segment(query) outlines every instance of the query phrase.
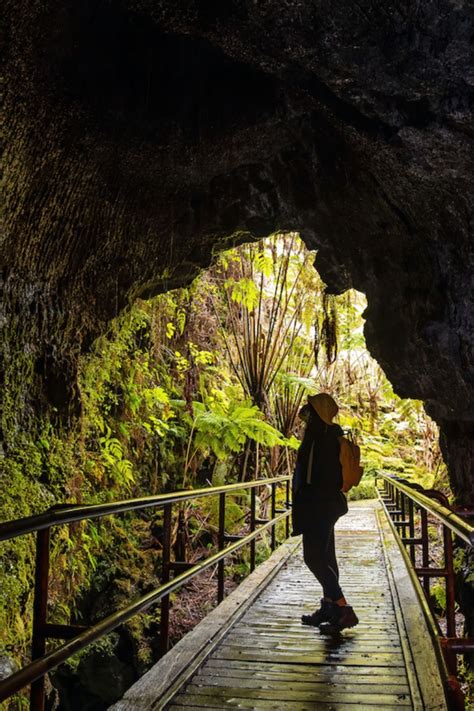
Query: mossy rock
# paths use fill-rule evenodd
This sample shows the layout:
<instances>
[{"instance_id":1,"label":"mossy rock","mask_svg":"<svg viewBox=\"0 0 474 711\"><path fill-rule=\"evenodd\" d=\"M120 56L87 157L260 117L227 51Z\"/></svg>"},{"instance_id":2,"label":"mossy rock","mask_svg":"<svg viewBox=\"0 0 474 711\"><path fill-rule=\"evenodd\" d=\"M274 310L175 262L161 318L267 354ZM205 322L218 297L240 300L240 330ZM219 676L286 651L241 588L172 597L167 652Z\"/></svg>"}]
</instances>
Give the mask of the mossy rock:
<instances>
[{"instance_id":1,"label":"mossy rock","mask_svg":"<svg viewBox=\"0 0 474 711\"><path fill-rule=\"evenodd\" d=\"M112 633L105 638L93 644L80 654L79 660L62 666L52 676L52 682L59 695L60 707L63 711L102 711L123 696L126 690L137 678L133 663L124 661L120 652L121 642L119 633Z\"/></svg>"}]
</instances>

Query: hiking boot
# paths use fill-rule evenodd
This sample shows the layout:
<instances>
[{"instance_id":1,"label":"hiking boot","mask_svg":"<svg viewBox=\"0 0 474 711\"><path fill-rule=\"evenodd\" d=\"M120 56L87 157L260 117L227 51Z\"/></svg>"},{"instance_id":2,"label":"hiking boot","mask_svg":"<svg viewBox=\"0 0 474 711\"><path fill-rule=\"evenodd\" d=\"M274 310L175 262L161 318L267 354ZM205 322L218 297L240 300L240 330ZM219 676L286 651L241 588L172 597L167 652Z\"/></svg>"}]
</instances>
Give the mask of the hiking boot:
<instances>
[{"instance_id":1,"label":"hiking boot","mask_svg":"<svg viewBox=\"0 0 474 711\"><path fill-rule=\"evenodd\" d=\"M335 634L347 628L351 628L357 625L359 621L352 607L348 605L343 606L333 605L332 607L330 616L320 625L320 632L323 634Z\"/></svg>"},{"instance_id":2,"label":"hiking boot","mask_svg":"<svg viewBox=\"0 0 474 711\"><path fill-rule=\"evenodd\" d=\"M305 625L318 627L322 623L329 620L331 618L333 605L335 604L331 601L324 598L321 599L321 607L312 614L303 614L301 618L301 622Z\"/></svg>"}]
</instances>

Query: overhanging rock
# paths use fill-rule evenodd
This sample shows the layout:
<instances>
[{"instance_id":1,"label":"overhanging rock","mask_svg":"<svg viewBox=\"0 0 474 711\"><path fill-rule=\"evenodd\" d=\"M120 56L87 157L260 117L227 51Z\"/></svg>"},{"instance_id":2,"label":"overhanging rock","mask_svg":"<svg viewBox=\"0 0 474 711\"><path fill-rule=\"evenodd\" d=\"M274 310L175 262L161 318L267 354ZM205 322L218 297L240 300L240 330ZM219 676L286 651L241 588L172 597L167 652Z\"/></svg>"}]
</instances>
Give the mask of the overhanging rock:
<instances>
[{"instance_id":1,"label":"overhanging rock","mask_svg":"<svg viewBox=\"0 0 474 711\"><path fill-rule=\"evenodd\" d=\"M213 252L235 240L256 239L277 230L299 230L308 246L319 249L318 267L330 290L340 292L351 285L367 294L367 343L401 396L421 398L442 428L442 444L455 489L465 501L472 495L474 454L473 339L472 275L473 147L471 44L472 4L465 0L416 3L334 2L166 2L143 0L82 2L7 0L2 10L8 41L4 64L7 148L4 160L7 205L2 253L5 334L3 349L5 372L12 368L12 351L25 348L35 358L35 384L24 393L25 413L34 403L53 404L62 412L78 411L74 386L76 357L120 310L135 297L149 295L187 283L211 258Z\"/></svg>"}]
</instances>

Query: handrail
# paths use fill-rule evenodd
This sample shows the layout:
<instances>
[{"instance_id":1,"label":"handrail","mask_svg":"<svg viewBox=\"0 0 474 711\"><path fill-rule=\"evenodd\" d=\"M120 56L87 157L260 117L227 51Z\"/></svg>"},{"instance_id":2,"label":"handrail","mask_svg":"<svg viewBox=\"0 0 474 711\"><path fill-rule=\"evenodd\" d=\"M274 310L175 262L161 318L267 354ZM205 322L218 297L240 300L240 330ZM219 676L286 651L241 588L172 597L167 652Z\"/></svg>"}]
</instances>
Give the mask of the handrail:
<instances>
[{"instance_id":1,"label":"handrail","mask_svg":"<svg viewBox=\"0 0 474 711\"><path fill-rule=\"evenodd\" d=\"M396 483L396 487L402 491L414 501L430 513L435 515L441 522L452 530L455 534L466 542L470 546L474 546L474 527L454 512L429 497L397 477L381 472L377 472L378 477L392 483Z\"/></svg>"},{"instance_id":2,"label":"handrail","mask_svg":"<svg viewBox=\"0 0 474 711\"><path fill-rule=\"evenodd\" d=\"M65 504L50 509L40 514L0 523L0 541L45 529L58 525L115 514L157 506L185 501L191 499L257 487L266 484L278 483L288 480L288 475L266 479L256 480L249 482L181 491L102 504L81 505Z\"/></svg>"},{"instance_id":3,"label":"handrail","mask_svg":"<svg viewBox=\"0 0 474 711\"><path fill-rule=\"evenodd\" d=\"M211 566L218 564L218 602L224 598L224 559L250 543L250 570L255 568L255 540L262 532L271 529L271 549L276 549L275 526L286 519L286 538L289 534L290 496L290 475L235 484L177 492L99 505L62 507L37 515L0 524L0 540L10 538L37 531L34 614L33 625L32 662L0 682L0 702L31 683L30 710L41 711L44 707L44 675L79 651L155 603L161 601L160 641L162 652L166 651L168 644L169 597L171 593ZM146 508L159 505L164 509L162 568L161 585L124 608L113 613L94 625L87 627L47 624L47 611L49 560L49 529L53 526ZM174 562L170 560L172 508L173 504L212 495L219 495L219 519L218 552L193 565L180 561ZM251 494L250 513L250 533L244 536L230 536L225 533L225 517L226 495L248 490ZM271 485L271 518L263 520L257 517L256 502L257 487L261 487ZM276 486L281 483L286 483L286 507L276 510ZM57 649L46 654L45 640L49 637L61 638L69 640ZM170 581L170 573L173 569L177 574ZM180 574L181 566L185 568Z\"/></svg>"},{"instance_id":4,"label":"handrail","mask_svg":"<svg viewBox=\"0 0 474 711\"><path fill-rule=\"evenodd\" d=\"M455 582L453 534L470 546L474 544L474 526L463 520L450 509L446 496L437 490L425 490L421 486L384 472L377 472L377 477L383 481L385 490L376 489L398 543L433 639L440 666L444 679L446 692L452 709L464 710L464 697L457 676L457 662L456 655L474 651L474 638L458 637L456 628L455 607ZM431 578L440 578L445 580L446 590L446 635L443 631L431 606L430 582ZM444 558L443 567L432 567L429 550L429 514L435 517L437 523L442 525L442 539ZM418 523L415 518L416 510L420 513ZM421 546L417 553L416 546Z\"/></svg>"},{"instance_id":5,"label":"handrail","mask_svg":"<svg viewBox=\"0 0 474 711\"><path fill-rule=\"evenodd\" d=\"M136 614L143 611L183 585L189 580L250 542L267 529L284 519L290 514L288 510L263 525L258 530L231 544L223 550L198 563L160 587L140 598L123 609L108 616L75 637L67 643L43 656L0 682L0 702L53 669L74 654L127 621Z\"/></svg>"}]
</instances>

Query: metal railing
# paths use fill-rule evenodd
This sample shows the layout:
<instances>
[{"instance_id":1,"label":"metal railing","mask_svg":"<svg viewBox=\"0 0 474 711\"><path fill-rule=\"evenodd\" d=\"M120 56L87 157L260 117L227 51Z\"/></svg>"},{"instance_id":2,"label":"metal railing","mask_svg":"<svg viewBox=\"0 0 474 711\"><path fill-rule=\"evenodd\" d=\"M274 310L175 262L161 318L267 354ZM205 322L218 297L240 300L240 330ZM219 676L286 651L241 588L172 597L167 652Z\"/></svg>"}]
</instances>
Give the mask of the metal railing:
<instances>
[{"instance_id":1,"label":"metal railing","mask_svg":"<svg viewBox=\"0 0 474 711\"><path fill-rule=\"evenodd\" d=\"M425 489L419 485L379 471L378 478L383 484L383 489L378 488L378 493L399 544L426 619L431 634L446 687L447 696L453 709L465 709L464 698L457 676L458 669L457 655L474 651L474 638L461 637L457 636L455 610L455 578L453 536L459 539L468 546L474 546L474 527L451 509L447 497L441 492L431 489ZM430 581L437 578L445 580L446 602L445 630L443 630L432 603ZM429 526L430 522L442 527L442 541L443 563L442 567L431 565Z\"/></svg>"},{"instance_id":2,"label":"metal railing","mask_svg":"<svg viewBox=\"0 0 474 711\"><path fill-rule=\"evenodd\" d=\"M217 601L224 599L224 559L248 544L250 547L250 571L254 570L256 561L256 539L263 531L270 531L271 549L276 548L276 524L285 520L285 537L289 537L289 521L291 488L289 475L243 483L173 493L90 506L59 505L41 514L0 524L0 541L31 533L36 533L36 556L32 635L32 662L0 682L0 702L31 684L30 697L30 710L40 711L44 709L45 675L77 652L108 633L157 602L161 602L160 633L161 653L167 652L169 641L169 618L170 594L211 566L217 565ZM47 621L49 574L50 533L51 527L133 511L139 511L151 507L163 507L163 531L161 585L124 608L113 613L90 627L52 624ZM209 496L219 496L218 533L218 551L195 564L171 559L172 537L173 505ZM250 531L247 535L237 536L227 534L225 528L226 501L229 494L239 495L250 489L249 526ZM270 487L270 518L259 518L257 510L257 490L262 487ZM277 487L280 483L285 485L284 508L277 509ZM46 639L63 639L67 642L56 649L46 652Z\"/></svg>"}]
</instances>

